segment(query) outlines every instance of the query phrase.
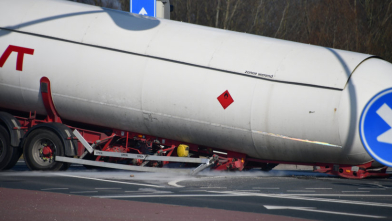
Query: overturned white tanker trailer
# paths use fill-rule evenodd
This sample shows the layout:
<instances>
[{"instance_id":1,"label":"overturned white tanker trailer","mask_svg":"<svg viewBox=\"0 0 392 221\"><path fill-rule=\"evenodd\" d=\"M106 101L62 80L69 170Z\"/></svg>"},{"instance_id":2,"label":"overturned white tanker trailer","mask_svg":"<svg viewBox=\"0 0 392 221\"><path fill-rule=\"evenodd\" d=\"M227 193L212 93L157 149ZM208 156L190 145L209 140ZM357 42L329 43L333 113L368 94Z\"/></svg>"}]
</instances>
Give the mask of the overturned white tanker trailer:
<instances>
[{"instance_id":1,"label":"overturned white tanker trailer","mask_svg":"<svg viewBox=\"0 0 392 221\"><path fill-rule=\"evenodd\" d=\"M203 164L198 170L210 166L216 169L246 169L257 167L269 170L278 163L291 163L317 166L318 171L354 178L385 174L386 167L373 159L365 149L360 137L359 126L361 114L366 105L377 93L392 87L392 65L375 56L315 46L154 18L60 0L1 0L0 5L0 141L0 170L12 168L22 152L29 168L33 170L55 170L66 169L69 163L78 162L86 165L151 171L173 161Z\"/></svg>"}]
</instances>

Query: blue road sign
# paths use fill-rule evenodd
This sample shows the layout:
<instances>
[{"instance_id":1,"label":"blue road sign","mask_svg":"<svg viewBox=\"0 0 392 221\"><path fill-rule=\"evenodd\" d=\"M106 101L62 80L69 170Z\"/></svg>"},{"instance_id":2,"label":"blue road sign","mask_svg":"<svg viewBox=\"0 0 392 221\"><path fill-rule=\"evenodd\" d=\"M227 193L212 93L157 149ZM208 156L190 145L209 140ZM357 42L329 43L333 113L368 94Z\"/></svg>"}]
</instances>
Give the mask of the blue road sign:
<instances>
[{"instance_id":1,"label":"blue road sign","mask_svg":"<svg viewBox=\"0 0 392 221\"><path fill-rule=\"evenodd\" d=\"M156 17L156 0L130 0L130 12L132 13L139 14L147 16Z\"/></svg>"},{"instance_id":2,"label":"blue road sign","mask_svg":"<svg viewBox=\"0 0 392 221\"><path fill-rule=\"evenodd\" d=\"M359 126L360 136L363 144L368 153L376 160L381 163L387 166L392 167L392 87L379 93L372 98L365 107L362 113Z\"/></svg>"}]
</instances>

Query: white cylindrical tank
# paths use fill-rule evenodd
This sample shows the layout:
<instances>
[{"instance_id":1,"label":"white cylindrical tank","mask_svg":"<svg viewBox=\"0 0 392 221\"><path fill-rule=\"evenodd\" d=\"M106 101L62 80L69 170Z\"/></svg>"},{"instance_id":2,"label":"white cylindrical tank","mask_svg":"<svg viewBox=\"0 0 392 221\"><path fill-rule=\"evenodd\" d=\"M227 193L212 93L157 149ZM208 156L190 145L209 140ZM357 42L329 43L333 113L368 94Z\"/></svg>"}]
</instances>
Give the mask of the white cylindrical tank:
<instances>
[{"instance_id":1,"label":"white cylindrical tank","mask_svg":"<svg viewBox=\"0 0 392 221\"><path fill-rule=\"evenodd\" d=\"M0 69L0 107L24 111L35 111L46 114L39 92L39 79L44 76L50 78L54 103L59 114L64 119L152 135L170 139L244 153L250 156L262 159L298 162L316 162L346 164L361 164L372 160L358 139L357 122L365 101L379 91L391 86L391 75L392 65L380 59L367 55L205 27L167 20L147 17L60 0L1 0L0 5L0 54L10 45L34 49L34 55L24 54L23 71L15 70L17 53L12 53ZM361 79L374 67L381 64L383 68L378 70L370 91ZM227 107L222 105L218 98L227 91L233 100ZM356 87L357 81L361 81L360 86Z\"/></svg>"}]
</instances>

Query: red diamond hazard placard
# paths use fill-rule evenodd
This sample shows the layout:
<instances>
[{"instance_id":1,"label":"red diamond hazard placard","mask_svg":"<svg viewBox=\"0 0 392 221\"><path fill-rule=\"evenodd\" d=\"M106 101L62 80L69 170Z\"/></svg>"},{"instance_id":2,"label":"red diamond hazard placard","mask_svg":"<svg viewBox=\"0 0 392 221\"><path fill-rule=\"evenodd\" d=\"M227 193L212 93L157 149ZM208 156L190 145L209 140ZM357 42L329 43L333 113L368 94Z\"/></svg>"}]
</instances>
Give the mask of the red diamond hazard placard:
<instances>
[{"instance_id":1,"label":"red diamond hazard placard","mask_svg":"<svg viewBox=\"0 0 392 221\"><path fill-rule=\"evenodd\" d=\"M228 91L227 89L225 92L224 92L217 98L220 103L224 109L225 109L234 102L234 101L229 92Z\"/></svg>"}]
</instances>

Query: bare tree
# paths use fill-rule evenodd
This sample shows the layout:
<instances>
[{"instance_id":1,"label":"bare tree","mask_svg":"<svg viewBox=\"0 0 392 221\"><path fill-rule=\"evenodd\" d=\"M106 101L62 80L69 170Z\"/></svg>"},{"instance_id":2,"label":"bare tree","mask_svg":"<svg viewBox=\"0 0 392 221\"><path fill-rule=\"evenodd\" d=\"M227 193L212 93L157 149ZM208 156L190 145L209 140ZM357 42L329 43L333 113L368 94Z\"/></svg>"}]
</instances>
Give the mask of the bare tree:
<instances>
[{"instance_id":1,"label":"bare tree","mask_svg":"<svg viewBox=\"0 0 392 221\"><path fill-rule=\"evenodd\" d=\"M215 23L215 27L218 27L219 23L219 14L220 10L221 0L217 0L218 2L216 10L216 16Z\"/></svg>"},{"instance_id":2,"label":"bare tree","mask_svg":"<svg viewBox=\"0 0 392 221\"><path fill-rule=\"evenodd\" d=\"M287 14L288 9L290 4L291 3L287 2L286 6L283 11L282 17L278 28L274 36L275 37L276 37L280 30L282 26L283 21L284 21Z\"/></svg>"},{"instance_id":3,"label":"bare tree","mask_svg":"<svg viewBox=\"0 0 392 221\"><path fill-rule=\"evenodd\" d=\"M259 19L259 15L261 8L263 4L263 0L260 0L260 1L257 7L255 15L253 19L253 20L252 24L248 30L248 33L252 32L253 28L256 26Z\"/></svg>"}]
</instances>

